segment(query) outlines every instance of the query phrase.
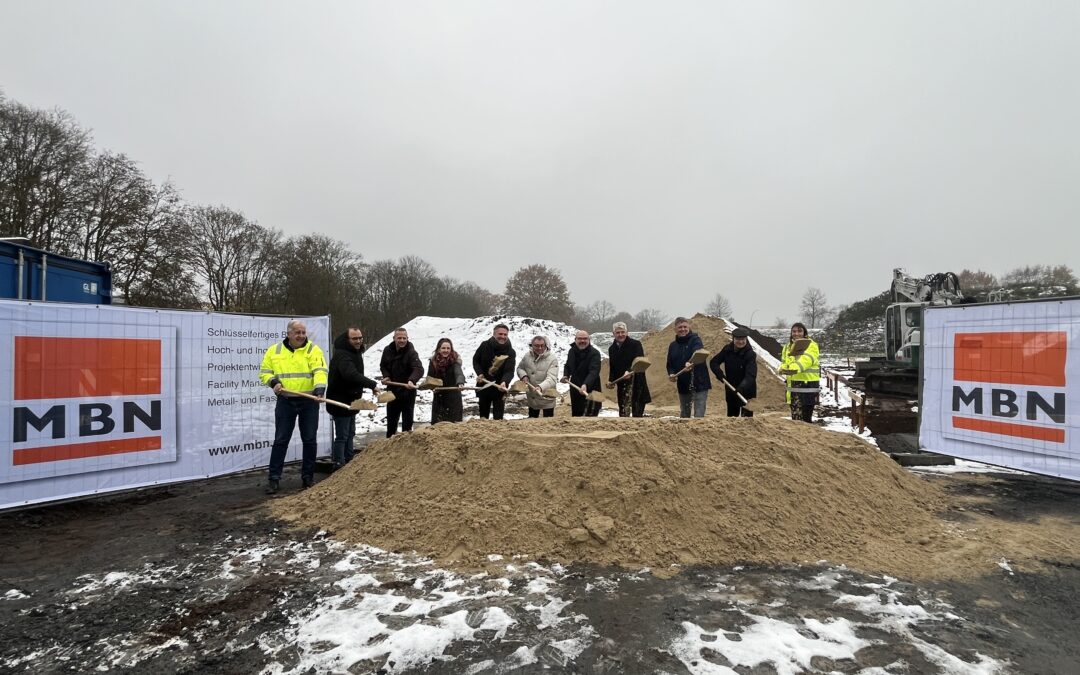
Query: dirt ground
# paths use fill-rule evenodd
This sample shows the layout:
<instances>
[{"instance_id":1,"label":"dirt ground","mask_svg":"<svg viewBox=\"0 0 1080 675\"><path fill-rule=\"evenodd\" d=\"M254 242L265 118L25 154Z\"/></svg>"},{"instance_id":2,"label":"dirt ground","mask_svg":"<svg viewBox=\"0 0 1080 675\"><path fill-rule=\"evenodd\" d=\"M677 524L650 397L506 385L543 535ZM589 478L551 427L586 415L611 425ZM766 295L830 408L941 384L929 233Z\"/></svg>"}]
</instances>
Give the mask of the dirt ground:
<instances>
[{"instance_id":1,"label":"dirt ground","mask_svg":"<svg viewBox=\"0 0 1080 675\"><path fill-rule=\"evenodd\" d=\"M1074 636L1080 621L1080 566L1073 560L1048 555L1022 564L1003 560L981 575L960 581L900 580L822 565L691 565L671 579L600 565L551 566L558 576L524 566L502 579L462 576L446 606L414 617L405 610L438 596L432 571L367 551L356 564L352 550L309 528L292 528L268 514L260 472L0 515L5 540L0 559L0 672L46 673L104 671L147 673L350 672L709 672L765 673L788 672L967 672L1080 673L1080 648ZM401 594L401 605L374 615L383 627L424 627L459 609L470 638L446 645L441 660L414 662L404 657L331 661L337 650L329 633L324 641L305 639L302 626L324 614L333 619L359 599L341 589L354 567L369 577L370 596ZM960 527L977 522L1038 534L1049 522L1062 533L1080 531L1080 485L1015 474L927 476L955 505L946 518ZM801 666L736 665L729 647L753 640L752 621L801 627L789 639L819 643L827 626L850 625L865 645L846 658L815 656ZM901 631L880 617L885 606L925 618ZM536 584L557 588L561 600L538 607ZM486 629L483 617L497 611L513 623L508 629ZM295 468L290 468L284 486L294 489ZM327 610L326 595L341 603Z\"/></svg>"}]
</instances>

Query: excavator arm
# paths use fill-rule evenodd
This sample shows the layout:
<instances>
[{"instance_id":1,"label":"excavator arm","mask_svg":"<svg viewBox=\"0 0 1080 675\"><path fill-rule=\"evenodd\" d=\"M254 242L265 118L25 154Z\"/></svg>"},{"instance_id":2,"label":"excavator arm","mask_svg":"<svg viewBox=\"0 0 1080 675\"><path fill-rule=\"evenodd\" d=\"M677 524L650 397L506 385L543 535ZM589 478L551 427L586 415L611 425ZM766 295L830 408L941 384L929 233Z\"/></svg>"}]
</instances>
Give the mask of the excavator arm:
<instances>
[{"instance_id":1,"label":"excavator arm","mask_svg":"<svg viewBox=\"0 0 1080 675\"><path fill-rule=\"evenodd\" d=\"M928 275L920 279L908 275L903 268L894 268L893 273L892 290L893 302L909 302L926 303L934 305L950 305L963 299L963 295L957 275L951 272L937 273Z\"/></svg>"}]
</instances>

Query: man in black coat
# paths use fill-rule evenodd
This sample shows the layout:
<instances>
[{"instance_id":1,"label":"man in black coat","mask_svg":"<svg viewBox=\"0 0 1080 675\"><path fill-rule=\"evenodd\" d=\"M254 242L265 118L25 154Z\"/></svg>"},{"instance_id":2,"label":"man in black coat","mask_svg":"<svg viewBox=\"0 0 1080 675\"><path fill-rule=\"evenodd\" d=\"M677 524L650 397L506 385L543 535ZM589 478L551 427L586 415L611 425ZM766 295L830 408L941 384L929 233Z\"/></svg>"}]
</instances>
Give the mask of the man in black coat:
<instances>
[{"instance_id":1,"label":"man in black coat","mask_svg":"<svg viewBox=\"0 0 1080 675\"><path fill-rule=\"evenodd\" d=\"M729 383L736 391L724 384L728 417L752 417L753 413L744 407L736 392L748 401L756 396L756 379L757 371L756 354L748 341L749 331L744 328L736 328L732 333L732 342L724 346L710 361L710 368L721 384Z\"/></svg>"},{"instance_id":2,"label":"man in black coat","mask_svg":"<svg viewBox=\"0 0 1080 675\"><path fill-rule=\"evenodd\" d=\"M588 400L587 394L596 391L600 391L601 353L591 345L590 336L586 331L576 331L574 346L569 349L562 379L563 383L569 382L586 392L582 394L576 387L570 387L572 417L585 416L598 416L601 408L601 403Z\"/></svg>"},{"instance_id":3,"label":"man in black coat","mask_svg":"<svg viewBox=\"0 0 1080 675\"><path fill-rule=\"evenodd\" d=\"M608 388L616 387L616 391L620 417L643 417L645 404L652 401L645 373L632 374L624 380L617 381L629 372L635 358L645 356L642 342L628 336L626 323L618 322L613 325L613 342L609 348L609 377Z\"/></svg>"},{"instance_id":4,"label":"man in black coat","mask_svg":"<svg viewBox=\"0 0 1080 675\"><path fill-rule=\"evenodd\" d=\"M334 351L330 362L326 395L326 399L348 404L363 396L364 388L370 388L375 393L379 392L377 382L365 376L362 354L366 348L364 344L362 331L359 327L350 326L334 342ZM335 470L351 460L354 454L355 421L358 411L350 411L327 403L326 410L333 417L334 429L334 440L332 446L332 459Z\"/></svg>"},{"instance_id":5,"label":"man in black coat","mask_svg":"<svg viewBox=\"0 0 1080 675\"><path fill-rule=\"evenodd\" d=\"M391 387L395 397L394 401L387 404L387 439L396 433L400 417L402 432L410 432L413 427L413 417L417 391L416 383L423 375L423 366L416 350L409 340L406 328L397 328L394 332L393 342L384 349L381 359L380 366L384 384ZM400 385L389 385L388 382L396 382Z\"/></svg>"},{"instance_id":6,"label":"man in black coat","mask_svg":"<svg viewBox=\"0 0 1080 675\"><path fill-rule=\"evenodd\" d=\"M473 367L477 377L477 386L482 386L490 382L495 382L497 386L491 386L477 392L479 417L487 419L489 415L496 420L503 419L507 389L516 369L516 353L509 341L507 325L500 323L494 327L492 337L480 344L473 356ZM494 366L497 357L505 357L499 366Z\"/></svg>"}]
</instances>

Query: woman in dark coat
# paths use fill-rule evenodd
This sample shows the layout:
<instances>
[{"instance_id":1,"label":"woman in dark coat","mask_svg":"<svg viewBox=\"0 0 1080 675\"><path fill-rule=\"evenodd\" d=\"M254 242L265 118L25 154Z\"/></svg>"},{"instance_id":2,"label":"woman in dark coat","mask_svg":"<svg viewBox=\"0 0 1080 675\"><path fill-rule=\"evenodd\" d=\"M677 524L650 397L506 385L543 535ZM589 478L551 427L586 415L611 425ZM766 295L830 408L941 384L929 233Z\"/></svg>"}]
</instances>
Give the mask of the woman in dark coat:
<instances>
[{"instance_id":1,"label":"woman in dark coat","mask_svg":"<svg viewBox=\"0 0 1080 675\"><path fill-rule=\"evenodd\" d=\"M428 364L427 376L441 379L444 387L464 386L465 380L459 354L455 351L451 339L441 338L438 342L434 353ZM463 415L462 393L458 391L445 390L434 392L432 406L431 425L441 422L462 422Z\"/></svg>"}]
</instances>

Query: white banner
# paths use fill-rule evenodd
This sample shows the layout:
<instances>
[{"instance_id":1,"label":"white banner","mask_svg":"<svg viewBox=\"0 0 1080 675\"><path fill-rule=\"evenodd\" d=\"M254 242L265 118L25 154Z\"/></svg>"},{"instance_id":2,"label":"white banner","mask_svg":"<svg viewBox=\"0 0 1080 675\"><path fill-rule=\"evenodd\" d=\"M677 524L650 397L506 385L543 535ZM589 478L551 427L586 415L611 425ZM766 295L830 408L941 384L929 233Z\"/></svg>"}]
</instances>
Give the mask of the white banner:
<instances>
[{"instance_id":1,"label":"white banner","mask_svg":"<svg viewBox=\"0 0 1080 675\"><path fill-rule=\"evenodd\" d=\"M257 379L266 348L284 338L287 318L55 303L34 303L0 300L0 457L0 508L206 477L267 466L274 434L275 395ZM329 317L305 318L309 337L329 355ZM329 455L333 427L325 415L320 414L319 455ZM299 460L302 446L296 429L285 461Z\"/></svg>"},{"instance_id":2,"label":"white banner","mask_svg":"<svg viewBox=\"0 0 1080 675\"><path fill-rule=\"evenodd\" d=\"M919 436L921 447L929 451L1034 473L1080 480L1080 369L1080 298L1003 304L986 304L928 308L924 313L923 342L923 382Z\"/></svg>"}]
</instances>

